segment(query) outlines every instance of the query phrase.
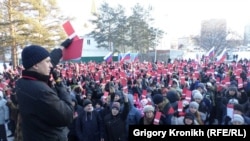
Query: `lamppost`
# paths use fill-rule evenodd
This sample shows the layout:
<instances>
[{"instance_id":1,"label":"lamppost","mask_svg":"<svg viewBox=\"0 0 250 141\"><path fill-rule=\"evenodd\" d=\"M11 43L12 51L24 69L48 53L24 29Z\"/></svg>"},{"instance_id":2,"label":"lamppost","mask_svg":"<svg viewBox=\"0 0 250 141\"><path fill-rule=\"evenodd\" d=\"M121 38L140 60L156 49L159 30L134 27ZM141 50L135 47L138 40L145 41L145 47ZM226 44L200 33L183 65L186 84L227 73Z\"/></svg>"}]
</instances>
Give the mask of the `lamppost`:
<instances>
[{"instance_id":1,"label":"lamppost","mask_svg":"<svg viewBox=\"0 0 250 141\"><path fill-rule=\"evenodd\" d=\"M158 39L158 31L159 33L158 29L156 32L155 43L155 48L154 61L155 63L157 60L157 49L158 41L157 43Z\"/></svg>"}]
</instances>

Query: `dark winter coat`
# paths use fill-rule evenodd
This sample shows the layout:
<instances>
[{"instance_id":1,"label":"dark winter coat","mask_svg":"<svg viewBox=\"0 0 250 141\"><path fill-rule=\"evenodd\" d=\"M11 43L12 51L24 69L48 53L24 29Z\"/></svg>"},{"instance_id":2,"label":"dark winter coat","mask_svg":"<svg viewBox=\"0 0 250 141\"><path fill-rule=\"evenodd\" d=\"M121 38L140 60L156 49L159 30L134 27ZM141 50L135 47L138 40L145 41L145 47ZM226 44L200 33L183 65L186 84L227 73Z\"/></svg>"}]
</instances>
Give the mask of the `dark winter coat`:
<instances>
[{"instance_id":1,"label":"dark winter coat","mask_svg":"<svg viewBox=\"0 0 250 141\"><path fill-rule=\"evenodd\" d=\"M79 140L82 141L100 141L101 138L103 138L104 134L103 122L98 112L94 110L91 112L87 112L83 111L79 116L76 121L76 132Z\"/></svg>"},{"instance_id":2,"label":"dark winter coat","mask_svg":"<svg viewBox=\"0 0 250 141\"><path fill-rule=\"evenodd\" d=\"M44 82L39 80L39 74L34 72L24 71L22 76L27 76L30 78L23 78L19 79L16 83L18 103L19 105L19 109L22 119L22 125L23 141L56 141L54 140L62 141L66 141L67 137L66 129L65 127L71 123L73 119L73 106L72 108L70 93L66 92L66 88L62 87L59 93L57 93L52 89Z\"/></svg>"},{"instance_id":3,"label":"dark winter coat","mask_svg":"<svg viewBox=\"0 0 250 141\"><path fill-rule=\"evenodd\" d=\"M123 108L122 112L115 116L112 115L112 113L109 114L104 117L105 131L105 141L125 141L126 139L126 121L129 111L129 104L130 103L126 102L124 104L124 110Z\"/></svg>"},{"instance_id":4,"label":"dark winter coat","mask_svg":"<svg viewBox=\"0 0 250 141\"><path fill-rule=\"evenodd\" d=\"M57 87L57 92L48 85L49 76L45 76L40 74L36 72L24 70L22 73L22 77L16 83L16 91L20 114L22 119L21 128L24 141L67 141L67 126L72 122L73 118L73 108L70 95L67 91L65 87ZM51 61L54 67L59 61L62 56L62 50L55 50L51 52Z\"/></svg>"}]
</instances>

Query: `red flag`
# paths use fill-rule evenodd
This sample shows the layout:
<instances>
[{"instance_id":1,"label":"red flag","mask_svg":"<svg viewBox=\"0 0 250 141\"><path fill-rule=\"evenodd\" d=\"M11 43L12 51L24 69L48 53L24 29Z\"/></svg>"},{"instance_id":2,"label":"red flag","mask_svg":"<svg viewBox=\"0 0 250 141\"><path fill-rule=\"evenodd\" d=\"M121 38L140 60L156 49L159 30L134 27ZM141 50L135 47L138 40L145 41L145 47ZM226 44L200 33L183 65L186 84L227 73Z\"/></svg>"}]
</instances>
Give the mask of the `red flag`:
<instances>
[{"instance_id":1,"label":"red flag","mask_svg":"<svg viewBox=\"0 0 250 141\"><path fill-rule=\"evenodd\" d=\"M147 94L147 90L143 90L142 93L142 98L146 98Z\"/></svg>"},{"instance_id":2,"label":"red flag","mask_svg":"<svg viewBox=\"0 0 250 141\"><path fill-rule=\"evenodd\" d=\"M66 21L63 25L63 27L68 36L69 36L75 33L75 32L70 22L71 21Z\"/></svg>"},{"instance_id":3,"label":"red flag","mask_svg":"<svg viewBox=\"0 0 250 141\"><path fill-rule=\"evenodd\" d=\"M109 94L109 92L105 91L104 94L104 98L107 98Z\"/></svg>"},{"instance_id":4,"label":"red flag","mask_svg":"<svg viewBox=\"0 0 250 141\"><path fill-rule=\"evenodd\" d=\"M83 39L78 39L80 40L76 40L72 42L70 46L66 49L63 50L63 60L67 60L78 59L81 57L82 53L83 43Z\"/></svg>"},{"instance_id":5,"label":"red flag","mask_svg":"<svg viewBox=\"0 0 250 141\"><path fill-rule=\"evenodd\" d=\"M66 33L70 38L74 38L74 40L78 40L79 39L78 36L77 37L74 29L70 22L71 21L67 21L62 25Z\"/></svg>"},{"instance_id":6,"label":"red flag","mask_svg":"<svg viewBox=\"0 0 250 141\"><path fill-rule=\"evenodd\" d=\"M227 104L227 116L231 117L232 118L233 117L234 105L232 104Z\"/></svg>"},{"instance_id":7,"label":"red flag","mask_svg":"<svg viewBox=\"0 0 250 141\"><path fill-rule=\"evenodd\" d=\"M155 118L154 119L154 123L152 124L156 125L159 125L160 119L162 113L160 112L156 112Z\"/></svg>"},{"instance_id":8,"label":"red flag","mask_svg":"<svg viewBox=\"0 0 250 141\"><path fill-rule=\"evenodd\" d=\"M182 101L178 101L178 112L182 112L183 110L183 106Z\"/></svg>"},{"instance_id":9,"label":"red flag","mask_svg":"<svg viewBox=\"0 0 250 141\"><path fill-rule=\"evenodd\" d=\"M186 94L185 100L186 99L187 101L191 101L191 97L192 93L190 90L187 90L185 94Z\"/></svg>"},{"instance_id":10,"label":"red flag","mask_svg":"<svg viewBox=\"0 0 250 141\"><path fill-rule=\"evenodd\" d=\"M71 21L68 21L66 22L62 25L65 31L69 38L74 38L73 42L71 44L68 48L63 50L63 60L68 60L77 59L81 57L82 53L83 43L83 39L79 39L77 35L76 36L75 31L72 26L70 22Z\"/></svg>"},{"instance_id":11,"label":"red flag","mask_svg":"<svg viewBox=\"0 0 250 141\"><path fill-rule=\"evenodd\" d=\"M243 82L242 78L239 78L238 81L238 88L243 88Z\"/></svg>"}]
</instances>

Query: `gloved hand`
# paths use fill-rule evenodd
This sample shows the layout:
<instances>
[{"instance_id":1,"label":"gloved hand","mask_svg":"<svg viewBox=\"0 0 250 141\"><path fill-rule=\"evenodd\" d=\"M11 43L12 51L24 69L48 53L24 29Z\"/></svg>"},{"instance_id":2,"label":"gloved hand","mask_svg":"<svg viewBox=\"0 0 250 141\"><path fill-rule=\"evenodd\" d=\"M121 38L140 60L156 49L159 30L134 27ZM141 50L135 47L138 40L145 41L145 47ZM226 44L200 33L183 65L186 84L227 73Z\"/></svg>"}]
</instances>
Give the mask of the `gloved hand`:
<instances>
[{"instance_id":1,"label":"gloved hand","mask_svg":"<svg viewBox=\"0 0 250 141\"><path fill-rule=\"evenodd\" d=\"M60 77L60 72L54 69L51 69L51 73L55 83L55 85L60 86L62 85L61 82L62 81Z\"/></svg>"},{"instance_id":2,"label":"gloved hand","mask_svg":"<svg viewBox=\"0 0 250 141\"><path fill-rule=\"evenodd\" d=\"M55 81L57 81L60 75L58 71L54 69L52 69L51 72L52 76Z\"/></svg>"},{"instance_id":3,"label":"gloved hand","mask_svg":"<svg viewBox=\"0 0 250 141\"><path fill-rule=\"evenodd\" d=\"M61 43L61 47L62 46L67 49L69 47L73 40L73 38L71 39L67 38L69 39L67 39Z\"/></svg>"},{"instance_id":4,"label":"gloved hand","mask_svg":"<svg viewBox=\"0 0 250 141\"><path fill-rule=\"evenodd\" d=\"M173 116L178 117L179 113L178 111L175 111L173 115Z\"/></svg>"},{"instance_id":5,"label":"gloved hand","mask_svg":"<svg viewBox=\"0 0 250 141\"><path fill-rule=\"evenodd\" d=\"M224 121L225 125L228 125L231 120L231 117L227 116L225 118L225 123Z\"/></svg>"}]
</instances>

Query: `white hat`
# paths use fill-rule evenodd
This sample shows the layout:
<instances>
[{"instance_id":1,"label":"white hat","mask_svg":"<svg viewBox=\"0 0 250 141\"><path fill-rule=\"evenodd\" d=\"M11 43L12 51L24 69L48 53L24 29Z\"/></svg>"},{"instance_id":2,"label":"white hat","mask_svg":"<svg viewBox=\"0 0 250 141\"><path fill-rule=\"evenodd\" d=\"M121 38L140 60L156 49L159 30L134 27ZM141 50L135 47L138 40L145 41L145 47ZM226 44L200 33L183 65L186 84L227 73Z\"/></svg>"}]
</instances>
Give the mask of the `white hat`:
<instances>
[{"instance_id":1,"label":"white hat","mask_svg":"<svg viewBox=\"0 0 250 141\"><path fill-rule=\"evenodd\" d=\"M232 119L231 122L241 122L239 123L244 124L245 122L244 123L244 118L240 115L238 114L234 114Z\"/></svg>"},{"instance_id":2,"label":"white hat","mask_svg":"<svg viewBox=\"0 0 250 141\"><path fill-rule=\"evenodd\" d=\"M238 100L234 98L233 98L229 100L228 104L239 104Z\"/></svg>"},{"instance_id":3,"label":"white hat","mask_svg":"<svg viewBox=\"0 0 250 141\"><path fill-rule=\"evenodd\" d=\"M142 105L143 106L147 105L149 101L147 100L149 99L143 99L140 101Z\"/></svg>"},{"instance_id":4,"label":"white hat","mask_svg":"<svg viewBox=\"0 0 250 141\"><path fill-rule=\"evenodd\" d=\"M196 93L200 93L200 91L196 89L192 91L192 96L196 95L194 94Z\"/></svg>"},{"instance_id":5,"label":"white hat","mask_svg":"<svg viewBox=\"0 0 250 141\"><path fill-rule=\"evenodd\" d=\"M189 107L192 107L198 110L199 106L199 105L196 101L192 101L191 103L190 101Z\"/></svg>"},{"instance_id":6,"label":"white hat","mask_svg":"<svg viewBox=\"0 0 250 141\"><path fill-rule=\"evenodd\" d=\"M211 82L207 82L206 85L210 87L212 87L212 83Z\"/></svg>"},{"instance_id":7,"label":"white hat","mask_svg":"<svg viewBox=\"0 0 250 141\"><path fill-rule=\"evenodd\" d=\"M155 109L152 105L146 105L147 106L144 106L143 110L144 114L146 112L152 111L153 113Z\"/></svg>"},{"instance_id":8,"label":"white hat","mask_svg":"<svg viewBox=\"0 0 250 141\"><path fill-rule=\"evenodd\" d=\"M202 100L203 98L202 94L199 92L195 92L197 93L194 93L193 97L194 99L198 99Z\"/></svg>"}]
</instances>

